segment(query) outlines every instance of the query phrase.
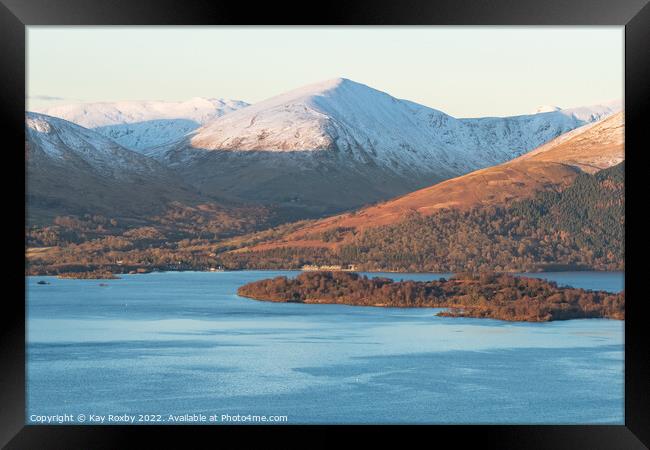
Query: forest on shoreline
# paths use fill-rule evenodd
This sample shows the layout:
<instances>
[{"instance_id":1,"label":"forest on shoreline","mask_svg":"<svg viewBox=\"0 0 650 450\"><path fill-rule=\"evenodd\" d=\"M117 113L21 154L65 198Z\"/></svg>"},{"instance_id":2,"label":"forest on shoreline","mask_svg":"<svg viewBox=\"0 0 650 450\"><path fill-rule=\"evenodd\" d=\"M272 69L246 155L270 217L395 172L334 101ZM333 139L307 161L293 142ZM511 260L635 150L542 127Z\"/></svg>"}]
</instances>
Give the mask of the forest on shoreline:
<instances>
[{"instance_id":1,"label":"forest on shoreline","mask_svg":"<svg viewBox=\"0 0 650 450\"><path fill-rule=\"evenodd\" d=\"M319 238L325 242L341 242L337 249L303 246L281 247L266 250L225 253L221 256L224 266L254 269L300 269L304 264L323 265L354 265L362 271L435 272L473 272L484 271L507 272L529 272L549 270L624 270L624 163L591 175L584 173L579 175L569 187L561 191L549 190L538 193L535 197L511 202L506 205L476 207L466 211L446 208L426 217L414 211L395 224L371 228L358 233L354 230L328 230L327 235Z\"/></svg>"}]
</instances>

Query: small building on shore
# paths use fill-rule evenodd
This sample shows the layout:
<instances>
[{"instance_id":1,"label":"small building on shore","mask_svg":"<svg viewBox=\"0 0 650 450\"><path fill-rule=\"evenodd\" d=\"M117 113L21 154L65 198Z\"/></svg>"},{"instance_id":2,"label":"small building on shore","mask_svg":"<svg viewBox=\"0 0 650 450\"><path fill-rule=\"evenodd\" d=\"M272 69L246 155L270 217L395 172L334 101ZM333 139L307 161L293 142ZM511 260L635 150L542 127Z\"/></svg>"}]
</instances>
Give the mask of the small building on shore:
<instances>
[{"instance_id":1,"label":"small building on shore","mask_svg":"<svg viewBox=\"0 0 650 450\"><path fill-rule=\"evenodd\" d=\"M305 265L300 269L303 271L357 271L357 266L353 264L344 266L338 265Z\"/></svg>"}]
</instances>

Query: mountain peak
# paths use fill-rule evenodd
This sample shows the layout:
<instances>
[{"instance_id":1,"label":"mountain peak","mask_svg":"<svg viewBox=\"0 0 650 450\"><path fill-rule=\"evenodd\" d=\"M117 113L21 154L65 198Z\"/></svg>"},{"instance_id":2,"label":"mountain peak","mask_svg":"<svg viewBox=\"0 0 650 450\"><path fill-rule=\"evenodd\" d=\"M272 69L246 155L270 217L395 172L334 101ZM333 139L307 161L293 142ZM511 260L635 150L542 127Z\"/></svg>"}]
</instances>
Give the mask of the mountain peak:
<instances>
[{"instance_id":1,"label":"mountain peak","mask_svg":"<svg viewBox=\"0 0 650 450\"><path fill-rule=\"evenodd\" d=\"M358 147L357 142L366 142L368 132L373 135L373 140L381 140L377 133L382 134L385 129L401 129L400 134L406 134L412 127L413 106L392 97L388 94L345 78L334 78L303 86L267 99L222 117L202 127L191 140L192 147L207 150L252 150L285 152L290 151L309 151L330 149L334 145L347 148ZM419 107L424 110L431 111L425 107ZM400 146L390 146L396 150Z\"/></svg>"},{"instance_id":2,"label":"mountain peak","mask_svg":"<svg viewBox=\"0 0 650 450\"><path fill-rule=\"evenodd\" d=\"M306 92L311 91L315 93L328 91L346 85L366 86L360 83L348 79L346 78L338 77L324 80L317 82L308 84L298 88L294 91L300 91L304 90Z\"/></svg>"},{"instance_id":3,"label":"mountain peak","mask_svg":"<svg viewBox=\"0 0 650 450\"><path fill-rule=\"evenodd\" d=\"M283 93L269 98L253 105L256 106L261 105L265 107L272 104L302 101L308 101L311 97L328 96L335 92L339 92L343 89L347 90L356 90L361 91L365 90L370 91L380 92L368 86L345 78L333 78L301 86Z\"/></svg>"}]
</instances>

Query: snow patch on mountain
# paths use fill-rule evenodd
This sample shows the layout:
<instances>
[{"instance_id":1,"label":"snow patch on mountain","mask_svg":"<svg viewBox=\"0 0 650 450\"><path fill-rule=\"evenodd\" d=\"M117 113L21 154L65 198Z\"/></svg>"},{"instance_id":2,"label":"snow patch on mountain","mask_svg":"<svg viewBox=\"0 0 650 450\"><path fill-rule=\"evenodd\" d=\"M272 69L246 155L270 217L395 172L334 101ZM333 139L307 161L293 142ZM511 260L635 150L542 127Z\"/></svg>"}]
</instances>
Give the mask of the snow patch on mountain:
<instances>
[{"instance_id":1,"label":"snow patch on mountain","mask_svg":"<svg viewBox=\"0 0 650 450\"><path fill-rule=\"evenodd\" d=\"M26 120L26 124L29 129L42 133L49 133L51 130L49 123L40 116L31 114L28 113Z\"/></svg>"},{"instance_id":2,"label":"snow patch on mountain","mask_svg":"<svg viewBox=\"0 0 650 450\"><path fill-rule=\"evenodd\" d=\"M113 140L124 147L136 151L143 152L147 149L175 141L195 130L200 126L197 122L186 119L163 119L135 123L114 125L94 128L95 131Z\"/></svg>"}]
</instances>

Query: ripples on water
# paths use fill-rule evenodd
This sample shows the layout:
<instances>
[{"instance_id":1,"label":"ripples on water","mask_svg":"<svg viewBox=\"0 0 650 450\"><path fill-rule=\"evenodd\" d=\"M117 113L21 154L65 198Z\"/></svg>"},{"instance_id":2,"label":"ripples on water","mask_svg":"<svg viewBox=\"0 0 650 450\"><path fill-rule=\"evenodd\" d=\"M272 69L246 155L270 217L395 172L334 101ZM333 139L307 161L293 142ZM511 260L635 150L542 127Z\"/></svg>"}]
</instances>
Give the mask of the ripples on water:
<instances>
[{"instance_id":1,"label":"ripples on water","mask_svg":"<svg viewBox=\"0 0 650 450\"><path fill-rule=\"evenodd\" d=\"M295 276L296 272L245 271L214 273L191 272L126 275L102 288L97 280L61 280L49 277L31 277L27 279L28 317L28 419L31 414L154 414L232 414L287 415L290 423L623 423L623 321L597 319L562 321L541 324L508 322L485 319L435 317L436 309L412 309L266 303L237 297L236 288L250 281L280 275ZM617 291L623 289L623 273L575 272L571 273L535 274L563 285ZM450 274L387 274L368 275L417 280L436 279ZM48 279L52 285L36 285L40 279Z\"/></svg>"}]
</instances>

